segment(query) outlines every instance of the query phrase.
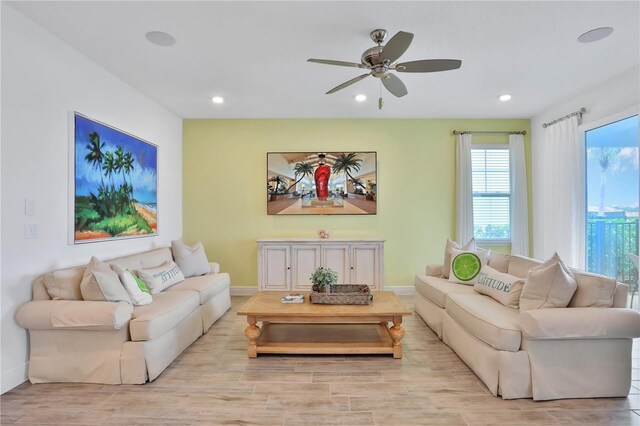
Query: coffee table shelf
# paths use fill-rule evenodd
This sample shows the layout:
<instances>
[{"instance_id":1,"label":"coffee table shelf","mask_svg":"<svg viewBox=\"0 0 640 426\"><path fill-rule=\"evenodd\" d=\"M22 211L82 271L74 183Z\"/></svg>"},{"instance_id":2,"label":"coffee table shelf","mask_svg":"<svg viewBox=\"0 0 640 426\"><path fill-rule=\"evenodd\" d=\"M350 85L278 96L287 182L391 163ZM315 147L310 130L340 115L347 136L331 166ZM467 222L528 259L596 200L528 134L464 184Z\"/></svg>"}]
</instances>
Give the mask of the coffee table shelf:
<instances>
[{"instance_id":1,"label":"coffee table shelf","mask_svg":"<svg viewBox=\"0 0 640 426\"><path fill-rule=\"evenodd\" d=\"M387 327L380 324L279 324L269 323L262 327L262 331L257 341L257 354L394 354L393 343L388 332Z\"/></svg>"}]
</instances>

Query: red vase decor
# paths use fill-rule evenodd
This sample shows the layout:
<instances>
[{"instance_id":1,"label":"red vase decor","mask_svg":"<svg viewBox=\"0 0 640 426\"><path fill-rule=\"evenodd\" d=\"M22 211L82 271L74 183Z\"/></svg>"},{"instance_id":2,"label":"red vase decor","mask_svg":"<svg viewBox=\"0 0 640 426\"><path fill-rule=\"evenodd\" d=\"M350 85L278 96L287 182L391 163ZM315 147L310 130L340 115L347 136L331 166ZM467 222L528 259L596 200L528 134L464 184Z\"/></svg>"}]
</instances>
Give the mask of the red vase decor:
<instances>
[{"instance_id":1,"label":"red vase decor","mask_svg":"<svg viewBox=\"0 0 640 426\"><path fill-rule=\"evenodd\" d=\"M326 200L329 194L328 187L329 179L331 172L331 170L329 166L321 162L314 172L314 178L316 186L317 198L320 200ZM322 161L324 155L320 155Z\"/></svg>"}]
</instances>

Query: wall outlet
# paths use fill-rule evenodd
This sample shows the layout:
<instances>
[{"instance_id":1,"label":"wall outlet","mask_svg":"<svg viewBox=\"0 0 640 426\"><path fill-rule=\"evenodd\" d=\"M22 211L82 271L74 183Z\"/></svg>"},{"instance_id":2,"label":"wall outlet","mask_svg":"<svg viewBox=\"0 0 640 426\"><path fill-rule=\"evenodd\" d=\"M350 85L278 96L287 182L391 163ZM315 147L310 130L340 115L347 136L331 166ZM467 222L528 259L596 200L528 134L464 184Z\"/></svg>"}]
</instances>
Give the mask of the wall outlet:
<instances>
[{"instance_id":1,"label":"wall outlet","mask_svg":"<svg viewBox=\"0 0 640 426\"><path fill-rule=\"evenodd\" d=\"M27 239L34 239L38 238L38 224L36 223L26 223L24 226L24 238Z\"/></svg>"},{"instance_id":2,"label":"wall outlet","mask_svg":"<svg viewBox=\"0 0 640 426\"><path fill-rule=\"evenodd\" d=\"M25 216L34 216L36 212L36 201L33 199L25 199L25 210L24 212Z\"/></svg>"}]
</instances>

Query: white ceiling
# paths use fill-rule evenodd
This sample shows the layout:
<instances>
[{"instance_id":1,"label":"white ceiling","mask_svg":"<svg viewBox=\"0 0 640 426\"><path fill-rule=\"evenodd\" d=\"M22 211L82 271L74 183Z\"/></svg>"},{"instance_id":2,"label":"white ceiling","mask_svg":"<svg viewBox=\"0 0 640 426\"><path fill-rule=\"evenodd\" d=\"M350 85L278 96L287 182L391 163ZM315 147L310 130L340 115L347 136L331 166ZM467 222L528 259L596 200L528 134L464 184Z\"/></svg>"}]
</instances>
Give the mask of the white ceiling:
<instances>
[{"instance_id":1,"label":"white ceiling","mask_svg":"<svg viewBox=\"0 0 640 426\"><path fill-rule=\"evenodd\" d=\"M100 65L179 116L187 118L326 118L394 118L449 117L472 118L512 117L526 118L638 65L640 52L640 14L638 1L534 2L223 2L141 2L49 1L45 2L11 2L12 6ZM368 33L375 28L385 28L392 35L401 30L415 33L415 40L401 61L434 58L462 58L461 70L430 74L400 74L410 93L399 100L383 90L385 109L378 111L379 80L370 77L333 95L323 95L329 89L362 73L359 69L307 63L309 57L359 62L361 53L373 45ZM611 37L588 45L575 41L581 33L600 26L612 26L615 30ZM144 37L152 29L171 33L178 42L169 48L152 45ZM209 101L214 94L225 97L225 104L215 105ZM509 92L514 99L502 104L496 97ZM352 99L361 92L369 98L361 104Z\"/></svg>"}]
</instances>

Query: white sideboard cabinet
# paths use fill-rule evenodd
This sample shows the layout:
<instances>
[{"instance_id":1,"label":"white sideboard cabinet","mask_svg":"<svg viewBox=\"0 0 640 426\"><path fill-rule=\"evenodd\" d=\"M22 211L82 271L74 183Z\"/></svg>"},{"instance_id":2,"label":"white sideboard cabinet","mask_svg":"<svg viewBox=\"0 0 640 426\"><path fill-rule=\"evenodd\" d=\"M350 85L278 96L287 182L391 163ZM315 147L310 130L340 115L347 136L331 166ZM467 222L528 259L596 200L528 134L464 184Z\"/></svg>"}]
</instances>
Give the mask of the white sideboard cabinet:
<instances>
[{"instance_id":1,"label":"white sideboard cabinet","mask_svg":"<svg viewBox=\"0 0 640 426\"><path fill-rule=\"evenodd\" d=\"M384 240L372 239L272 239L257 239L258 249L258 290L263 291L307 291L311 289L310 275L320 266L328 267L338 272L339 278L338 284L368 284L372 290L383 290L383 256Z\"/></svg>"}]
</instances>

